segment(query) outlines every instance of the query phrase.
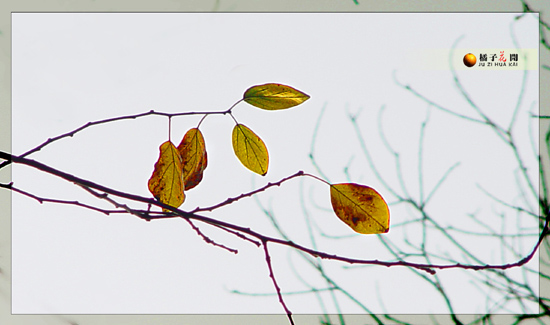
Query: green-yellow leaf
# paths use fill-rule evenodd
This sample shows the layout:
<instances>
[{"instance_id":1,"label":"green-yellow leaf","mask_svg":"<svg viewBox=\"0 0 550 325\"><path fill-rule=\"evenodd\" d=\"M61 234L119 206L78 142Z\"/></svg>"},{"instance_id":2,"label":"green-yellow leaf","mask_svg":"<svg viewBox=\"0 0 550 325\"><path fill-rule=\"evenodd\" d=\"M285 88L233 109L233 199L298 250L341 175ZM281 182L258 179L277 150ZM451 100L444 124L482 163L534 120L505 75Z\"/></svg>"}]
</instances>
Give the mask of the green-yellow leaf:
<instances>
[{"instance_id":1,"label":"green-yellow leaf","mask_svg":"<svg viewBox=\"0 0 550 325\"><path fill-rule=\"evenodd\" d=\"M289 86L272 83L254 86L246 90L243 97L244 101L259 108L267 110L275 110L286 109L301 104L311 97L310 96Z\"/></svg>"},{"instance_id":2,"label":"green-yellow leaf","mask_svg":"<svg viewBox=\"0 0 550 325\"><path fill-rule=\"evenodd\" d=\"M204 171L207 166L207 156L204 138L200 130L196 128L191 128L185 135L177 148L181 156L183 165L183 172L184 186L187 191L195 187L202 180Z\"/></svg>"},{"instance_id":3,"label":"green-yellow leaf","mask_svg":"<svg viewBox=\"0 0 550 325\"><path fill-rule=\"evenodd\" d=\"M355 231L362 234L372 234L387 233L389 230L389 209L386 203L379 193L367 186L351 183L344 183L340 184L335 184L330 186L331 201L334 211L338 217Z\"/></svg>"},{"instance_id":4,"label":"green-yellow leaf","mask_svg":"<svg viewBox=\"0 0 550 325\"><path fill-rule=\"evenodd\" d=\"M160 145L160 153L159 158L155 165L153 173L148 183L149 190L158 201L171 206L177 208L182 204L185 198L184 189L184 184L182 174L183 167L180 155L177 149L172 142L168 141ZM164 212L170 212L166 209L163 209Z\"/></svg>"},{"instance_id":5,"label":"green-yellow leaf","mask_svg":"<svg viewBox=\"0 0 550 325\"><path fill-rule=\"evenodd\" d=\"M244 166L254 172L263 176L267 174L268 168L269 158L267 149L263 141L253 132L249 128L242 124L238 124L233 128L232 139L233 147L235 154Z\"/></svg>"}]
</instances>

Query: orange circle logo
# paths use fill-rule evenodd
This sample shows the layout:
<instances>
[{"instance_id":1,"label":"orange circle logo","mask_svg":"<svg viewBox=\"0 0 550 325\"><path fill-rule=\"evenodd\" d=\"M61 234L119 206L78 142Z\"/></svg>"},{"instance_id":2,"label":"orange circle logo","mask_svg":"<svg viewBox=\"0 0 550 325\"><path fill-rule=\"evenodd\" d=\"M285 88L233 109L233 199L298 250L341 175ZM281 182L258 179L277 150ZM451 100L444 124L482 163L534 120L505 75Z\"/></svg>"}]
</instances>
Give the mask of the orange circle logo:
<instances>
[{"instance_id":1,"label":"orange circle logo","mask_svg":"<svg viewBox=\"0 0 550 325\"><path fill-rule=\"evenodd\" d=\"M463 63L468 67L473 67L476 63L477 60L476 59L475 55L471 54L473 53L469 53L465 55L463 59Z\"/></svg>"}]
</instances>

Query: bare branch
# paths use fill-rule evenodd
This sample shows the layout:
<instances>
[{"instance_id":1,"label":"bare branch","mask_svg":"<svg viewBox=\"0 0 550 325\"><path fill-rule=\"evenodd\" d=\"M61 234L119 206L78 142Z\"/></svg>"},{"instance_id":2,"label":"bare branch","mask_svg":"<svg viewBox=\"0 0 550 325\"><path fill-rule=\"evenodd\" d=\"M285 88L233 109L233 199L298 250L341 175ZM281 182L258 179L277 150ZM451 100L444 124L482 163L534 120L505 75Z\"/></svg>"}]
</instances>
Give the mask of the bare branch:
<instances>
[{"instance_id":1,"label":"bare branch","mask_svg":"<svg viewBox=\"0 0 550 325\"><path fill-rule=\"evenodd\" d=\"M263 187L247 193L244 193L236 197L226 199L225 201L220 203L213 206L203 208L197 207L189 213L193 213L205 211L211 211L220 207L228 205L234 202L246 197L250 197L271 187L276 186L280 186L284 182L296 177L301 176L305 176L304 171L299 171L294 174L285 178L284 178L277 182L273 183L269 183Z\"/></svg>"},{"instance_id":2,"label":"bare branch","mask_svg":"<svg viewBox=\"0 0 550 325\"><path fill-rule=\"evenodd\" d=\"M263 240L262 239L262 243L264 248L265 258L269 269L270 277L272 280L278 296L280 304L282 305L284 309L291 324L294 324L291 311L289 310L284 301L282 296L280 287L279 287L275 278L271 262L270 254L269 254L267 246L267 241Z\"/></svg>"},{"instance_id":3,"label":"bare branch","mask_svg":"<svg viewBox=\"0 0 550 325\"><path fill-rule=\"evenodd\" d=\"M155 112L157 111L152 110L148 112L111 118L99 120L87 123L78 128L66 133L53 138L49 138L44 142L36 147L18 156L23 158L35 152L39 151L43 148L52 143L67 137L73 137L77 133L86 129L92 126L123 120L132 119L136 119L141 117L153 115L164 116L169 118L177 116L200 115L205 115L205 116L218 114L219 115L231 114L232 109L239 103L243 100L241 99L231 106L228 110L222 111L189 112L175 113ZM9 162L4 162L0 164L0 169L6 166Z\"/></svg>"},{"instance_id":4,"label":"bare branch","mask_svg":"<svg viewBox=\"0 0 550 325\"><path fill-rule=\"evenodd\" d=\"M174 218L178 217L200 221L224 229L229 229L255 237L261 241L271 242L297 249L316 257L344 262L352 264L364 264L377 265L389 267L396 266L403 266L415 268L433 275L435 273L434 269L450 269L454 268L478 270L491 269L506 269L520 266L527 263L533 256L545 236L548 232L548 223L550 217L547 219L537 244L528 256L514 263L494 265L489 264L483 265L470 265L457 263L453 265L437 265L422 263L414 263L402 261L393 261L365 260L348 258L313 250L295 243L291 241L287 241L276 238L263 235L248 228L239 226L181 210L152 199L143 197L114 190L60 171L33 160L19 157L0 151L0 159L4 159L10 161L30 166L59 177L79 185L102 191L106 193L121 197L138 202L146 203L169 210L174 213L171 215L145 216L136 212L137 216L148 220ZM435 224L438 229L444 230L441 226L437 225L433 219L429 220Z\"/></svg>"},{"instance_id":5,"label":"bare branch","mask_svg":"<svg viewBox=\"0 0 550 325\"><path fill-rule=\"evenodd\" d=\"M61 200L55 199L51 199L37 196L28 192L21 190L15 187L11 184L0 184L0 187L11 189L13 191L24 195L34 199L40 203L48 202L53 203L57 203L78 206L100 212L106 215L110 215L112 213L125 213L124 211L116 210L108 210L102 209L75 201Z\"/></svg>"},{"instance_id":6,"label":"bare branch","mask_svg":"<svg viewBox=\"0 0 550 325\"><path fill-rule=\"evenodd\" d=\"M198 227L194 225L192 221L189 219L185 219L200 237L207 243L225 249L230 252L237 254L238 250L230 248L224 245L220 244L217 243L202 233Z\"/></svg>"}]
</instances>

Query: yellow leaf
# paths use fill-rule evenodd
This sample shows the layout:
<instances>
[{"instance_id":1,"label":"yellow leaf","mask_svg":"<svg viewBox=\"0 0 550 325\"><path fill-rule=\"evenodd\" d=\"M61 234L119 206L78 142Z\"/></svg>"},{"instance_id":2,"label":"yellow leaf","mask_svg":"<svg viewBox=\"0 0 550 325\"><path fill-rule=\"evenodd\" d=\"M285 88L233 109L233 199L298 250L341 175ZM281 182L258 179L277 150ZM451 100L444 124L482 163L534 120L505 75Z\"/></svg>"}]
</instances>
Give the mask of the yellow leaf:
<instances>
[{"instance_id":1,"label":"yellow leaf","mask_svg":"<svg viewBox=\"0 0 550 325\"><path fill-rule=\"evenodd\" d=\"M184 190L184 186L182 174L182 161L177 149L172 142L168 141L160 145L160 153L159 158L155 165L153 173L148 183L149 190L158 201L171 206L177 208L182 204L185 198ZM163 209L164 213L170 210Z\"/></svg>"},{"instance_id":2,"label":"yellow leaf","mask_svg":"<svg viewBox=\"0 0 550 325\"><path fill-rule=\"evenodd\" d=\"M335 184L330 186L331 201L334 211L338 217L355 231L364 234L372 234L387 233L389 230L389 210L386 203L379 193L367 186L351 183L344 183L340 184Z\"/></svg>"},{"instance_id":3,"label":"yellow leaf","mask_svg":"<svg viewBox=\"0 0 550 325\"><path fill-rule=\"evenodd\" d=\"M311 97L306 94L301 92L289 86L272 83L254 86L246 90L244 94L243 99L248 103L259 108L267 110L275 110L286 109L301 104Z\"/></svg>"},{"instance_id":4,"label":"yellow leaf","mask_svg":"<svg viewBox=\"0 0 550 325\"><path fill-rule=\"evenodd\" d=\"M195 187L202 179L204 170L207 166L207 156L204 138L200 130L196 128L191 128L185 135L177 148L181 156L183 165L183 172L184 186L187 191Z\"/></svg>"},{"instance_id":5,"label":"yellow leaf","mask_svg":"<svg viewBox=\"0 0 550 325\"><path fill-rule=\"evenodd\" d=\"M237 124L233 129L232 140L233 147L235 154L244 166L254 172L263 176L267 174L268 168L269 158L267 149L263 141L245 125L241 124Z\"/></svg>"}]
</instances>

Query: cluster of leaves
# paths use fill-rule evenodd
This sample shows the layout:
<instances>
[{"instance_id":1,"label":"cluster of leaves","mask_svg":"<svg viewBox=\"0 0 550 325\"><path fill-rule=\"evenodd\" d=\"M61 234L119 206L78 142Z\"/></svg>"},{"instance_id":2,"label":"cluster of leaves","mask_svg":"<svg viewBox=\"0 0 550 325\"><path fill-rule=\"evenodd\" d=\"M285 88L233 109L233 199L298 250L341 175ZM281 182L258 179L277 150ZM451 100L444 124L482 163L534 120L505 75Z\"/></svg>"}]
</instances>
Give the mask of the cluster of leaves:
<instances>
[{"instance_id":1,"label":"cluster of leaves","mask_svg":"<svg viewBox=\"0 0 550 325\"><path fill-rule=\"evenodd\" d=\"M163 143L160 147L160 155L158 160L155 165L154 171L148 183L149 190L158 201L174 207L179 207L185 200L185 190L189 190L198 185L202 179L204 170L207 166L207 155L204 138L202 134L198 128L191 128L184 136L181 142L177 148L170 140ZM163 209L164 213L169 210Z\"/></svg>"},{"instance_id":2,"label":"cluster of leaves","mask_svg":"<svg viewBox=\"0 0 550 325\"><path fill-rule=\"evenodd\" d=\"M173 207L178 208L185 201L185 191L191 189L199 184L203 177L203 173L207 166L207 153L204 138L198 127L188 130L177 148L169 139L161 145L159 158L155 165L153 173L148 183L149 190L158 201ZM385 233L389 231L389 210L387 204L378 192L367 186L352 183L332 184L327 183L330 187L330 196L333 209L338 217L355 231L364 234L372 234ZM269 156L267 148L263 140L248 127L239 123L233 118L236 124L232 133L232 145L236 156L245 167L253 172L263 176L267 175L269 164ZM278 84L271 83L251 87L245 91L243 98L239 102L244 101L253 106L266 110L278 110L287 109L298 105L308 100L310 96L289 86ZM307 175L322 181L326 181L312 175ZM170 212L166 208L163 212Z\"/></svg>"}]
</instances>

